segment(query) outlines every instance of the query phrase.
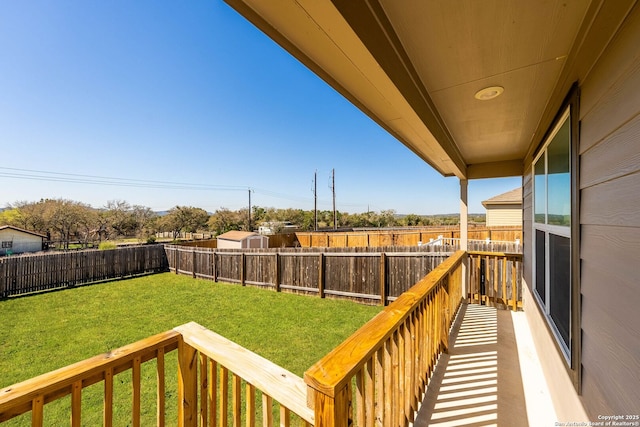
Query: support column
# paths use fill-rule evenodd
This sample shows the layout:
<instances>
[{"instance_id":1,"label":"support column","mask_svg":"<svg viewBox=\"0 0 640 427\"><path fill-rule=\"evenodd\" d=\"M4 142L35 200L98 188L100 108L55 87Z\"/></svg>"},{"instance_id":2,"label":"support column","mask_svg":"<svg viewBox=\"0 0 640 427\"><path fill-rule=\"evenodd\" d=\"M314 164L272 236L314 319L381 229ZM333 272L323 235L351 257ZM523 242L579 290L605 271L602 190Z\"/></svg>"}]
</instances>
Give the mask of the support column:
<instances>
[{"instance_id":1,"label":"support column","mask_svg":"<svg viewBox=\"0 0 640 427\"><path fill-rule=\"evenodd\" d=\"M460 249L466 251L468 250L468 180L464 179L460 179ZM465 300L467 297L469 288L468 285L468 256L464 256L462 264L462 295Z\"/></svg>"}]
</instances>

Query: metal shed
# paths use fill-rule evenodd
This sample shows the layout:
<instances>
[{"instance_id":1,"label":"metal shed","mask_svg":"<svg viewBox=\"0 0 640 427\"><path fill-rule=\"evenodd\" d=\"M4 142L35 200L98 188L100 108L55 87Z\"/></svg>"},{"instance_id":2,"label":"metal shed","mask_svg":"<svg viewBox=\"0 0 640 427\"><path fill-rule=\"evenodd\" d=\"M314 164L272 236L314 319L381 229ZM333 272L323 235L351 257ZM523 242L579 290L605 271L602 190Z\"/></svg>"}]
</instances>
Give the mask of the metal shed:
<instances>
[{"instance_id":1,"label":"metal shed","mask_svg":"<svg viewBox=\"0 0 640 427\"><path fill-rule=\"evenodd\" d=\"M269 248L269 238L254 232L236 231L230 231L217 236L217 247L220 249L263 248Z\"/></svg>"}]
</instances>

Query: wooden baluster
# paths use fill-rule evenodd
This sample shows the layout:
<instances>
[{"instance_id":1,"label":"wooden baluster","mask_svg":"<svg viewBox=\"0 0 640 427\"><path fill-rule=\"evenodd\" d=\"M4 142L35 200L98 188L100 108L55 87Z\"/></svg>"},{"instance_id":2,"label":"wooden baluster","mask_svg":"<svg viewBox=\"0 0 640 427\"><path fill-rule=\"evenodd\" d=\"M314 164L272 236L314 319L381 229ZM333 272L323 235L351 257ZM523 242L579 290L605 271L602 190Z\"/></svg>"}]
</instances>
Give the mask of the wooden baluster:
<instances>
[{"instance_id":1,"label":"wooden baluster","mask_svg":"<svg viewBox=\"0 0 640 427\"><path fill-rule=\"evenodd\" d=\"M164 347L158 348L156 370L157 382L157 423L158 427L165 426L165 371ZM106 397L106 388L105 390L105 399ZM113 387L111 383L111 391ZM105 420L105 426L107 425Z\"/></svg>"},{"instance_id":2,"label":"wooden baluster","mask_svg":"<svg viewBox=\"0 0 640 427\"><path fill-rule=\"evenodd\" d=\"M283 427L290 427L290 410L284 406L280 405L280 426Z\"/></svg>"},{"instance_id":3,"label":"wooden baluster","mask_svg":"<svg viewBox=\"0 0 640 427\"><path fill-rule=\"evenodd\" d=\"M395 382L394 387L397 390L396 395L396 400L394 403L394 407L396 411L395 418L395 425L399 425L403 424L405 398L407 398L407 387L405 365L405 337L404 333L405 329L405 324L399 326L396 333L394 335L396 336L395 343L395 350L396 358L394 367L398 375L394 375Z\"/></svg>"},{"instance_id":4,"label":"wooden baluster","mask_svg":"<svg viewBox=\"0 0 640 427\"><path fill-rule=\"evenodd\" d=\"M269 396L263 392L262 397L262 403L263 425L265 427L273 427L273 412L272 414L273 399Z\"/></svg>"},{"instance_id":5,"label":"wooden baluster","mask_svg":"<svg viewBox=\"0 0 640 427\"><path fill-rule=\"evenodd\" d=\"M507 306L508 308L507 286L506 288L507 282L507 261L506 257L501 259L502 267L502 296L505 309Z\"/></svg>"},{"instance_id":6,"label":"wooden baluster","mask_svg":"<svg viewBox=\"0 0 640 427\"><path fill-rule=\"evenodd\" d=\"M31 412L32 427L43 427L43 417L44 395L38 395L33 399L32 404L32 414Z\"/></svg>"},{"instance_id":7,"label":"wooden baluster","mask_svg":"<svg viewBox=\"0 0 640 427\"><path fill-rule=\"evenodd\" d=\"M496 257L493 258L493 263L494 267L493 270L494 274L493 279L493 287L492 302L492 306L496 306L497 301L498 287L499 286L498 281L499 259Z\"/></svg>"},{"instance_id":8,"label":"wooden baluster","mask_svg":"<svg viewBox=\"0 0 640 427\"><path fill-rule=\"evenodd\" d=\"M386 426L391 424L393 419L393 407L392 409L393 396L395 392L393 389L392 354L392 339L390 338L384 342L384 390L385 388L384 397L384 411L385 417L382 424Z\"/></svg>"},{"instance_id":9,"label":"wooden baluster","mask_svg":"<svg viewBox=\"0 0 640 427\"><path fill-rule=\"evenodd\" d=\"M255 387L252 385L247 383L246 386L246 427L255 427L255 416L256 408L255 404L256 394Z\"/></svg>"},{"instance_id":10,"label":"wooden baluster","mask_svg":"<svg viewBox=\"0 0 640 427\"><path fill-rule=\"evenodd\" d=\"M113 368L109 368L105 371L104 388L104 396L103 417L104 427L111 427L113 420Z\"/></svg>"},{"instance_id":11,"label":"wooden baluster","mask_svg":"<svg viewBox=\"0 0 640 427\"><path fill-rule=\"evenodd\" d=\"M512 289L513 307L513 311L517 311L517 272L516 259L512 257Z\"/></svg>"},{"instance_id":12,"label":"wooden baluster","mask_svg":"<svg viewBox=\"0 0 640 427\"><path fill-rule=\"evenodd\" d=\"M374 380L377 397L375 407L375 420L376 426L382 426L385 419L385 407L384 403L386 398L385 394L384 379L384 351L382 347L375 352L374 367Z\"/></svg>"},{"instance_id":13,"label":"wooden baluster","mask_svg":"<svg viewBox=\"0 0 640 427\"><path fill-rule=\"evenodd\" d=\"M241 409L241 400L242 392L241 383L241 379L238 375L232 374L232 396L233 412L232 410L233 418L233 427L240 427L242 414Z\"/></svg>"},{"instance_id":14,"label":"wooden baluster","mask_svg":"<svg viewBox=\"0 0 640 427\"><path fill-rule=\"evenodd\" d=\"M212 427L216 427L217 407L217 387L218 369L217 362L211 358L209 361L209 366L210 380L208 385L209 413L209 421L208 425Z\"/></svg>"},{"instance_id":15,"label":"wooden baluster","mask_svg":"<svg viewBox=\"0 0 640 427\"><path fill-rule=\"evenodd\" d=\"M82 386L82 380L78 380L72 384L71 410L71 427L80 427L81 423Z\"/></svg>"},{"instance_id":16,"label":"wooden baluster","mask_svg":"<svg viewBox=\"0 0 640 427\"><path fill-rule=\"evenodd\" d=\"M365 400L366 402L365 389L365 376L364 372L365 368L359 370L356 374L356 409L355 407L356 414L355 418L358 426L364 426L366 421Z\"/></svg>"},{"instance_id":17,"label":"wooden baluster","mask_svg":"<svg viewBox=\"0 0 640 427\"><path fill-rule=\"evenodd\" d=\"M220 424L219 422L220 427L228 427L228 378L229 372L224 366L220 366L220 371Z\"/></svg>"},{"instance_id":18,"label":"wooden baluster","mask_svg":"<svg viewBox=\"0 0 640 427\"><path fill-rule=\"evenodd\" d=\"M200 392L199 390L200 398L199 421L200 426L206 426L208 421L208 357L201 352L199 355L199 377L200 379L199 384Z\"/></svg>"},{"instance_id":19,"label":"wooden baluster","mask_svg":"<svg viewBox=\"0 0 640 427\"><path fill-rule=\"evenodd\" d=\"M179 423L180 427L195 427L197 423L197 353L194 348L180 340L178 347L178 374L179 378L178 387L179 405L178 409Z\"/></svg>"},{"instance_id":20,"label":"wooden baluster","mask_svg":"<svg viewBox=\"0 0 640 427\"><path fill-rule=\"evenodd\" d=\"M140 417L141 395L140 397L141 389L141 360L140 356L134 358L132 369L132 387L133 391L132 414L132 421L134 427L140 427Z\"/></svg>"},{"instance_id":21,"label":"wooden baluster","mask_svg":"<svg viewBox=\"0 0 640 427\"><path fill-rule=\"evenodd\" d=\"M365 399L364 405L365 421L361 426L373 426L375 416L374 412L375 388L375 381L374 360L376 356L374 353L373 357L368 360L363 369L364 383L364 401Z\"/></svg>"}]
</instances>

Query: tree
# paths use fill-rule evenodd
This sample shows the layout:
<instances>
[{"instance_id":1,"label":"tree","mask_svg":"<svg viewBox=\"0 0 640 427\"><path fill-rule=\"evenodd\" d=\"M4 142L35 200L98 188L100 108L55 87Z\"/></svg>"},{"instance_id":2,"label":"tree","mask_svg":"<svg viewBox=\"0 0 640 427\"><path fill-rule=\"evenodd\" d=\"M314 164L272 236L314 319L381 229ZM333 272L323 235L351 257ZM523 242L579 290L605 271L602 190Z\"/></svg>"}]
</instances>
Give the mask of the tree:
<instances>
[{"instance_id":1,"label":"tree","mask_svg":"<svg viewBox=\"0 0 640 427\"><path fill-rule=\"evenodd\" d=\"M209 218L209 214L204 209L193 207L186 207L176 206L170 210L168 214L161 218L158 225L165 231L169 231L173 233L174 239L178 237L180 232L194 232L206 229Z\"/></svg>"},{"instance_id":2,"label":"tree","mask_svg":"<svg viewBox=\"0 0 640 427\"><path fill-rule=\"evenodd\" d=\"M150 208L145 206L134 205L131 213L134 219L137 238L147 238L155 234L157 214Z\"/></svg>"},{"instance_id":3,"label":"tree","mask_svg":"<svg viewBox=\"0 0 640 427\"><path fill-rule=\"evenodd\" d=\"M80 240L84 240L85 246L88 241L92 229L96 228L97 216L94 211L89 205L79 202L63 199L47 199L38 203L43 209L44 214L43 217L48 227L56 232L65 249L68 249L72 237L76 237Z\"/></svg>"},{"instance_id":4,"label":"tree","mask_svg":"<svg viewBox=\"0 0 640 427\"><path fill-rule=\"evenodd\" d=\"M20 227L26 230L30 230L45 234L48 230L48 225L45 216L45 212L46 200L42 199L38 202L16 201L13 206L20 212Z\"/></svg>"},{"instance_id":5,"label":"tree","mask_svg":"<svg viewBox=\"0 0 640 427\"><path fill-rule=\"evenodd\" d=\"M23 219L20 210L16 208L10 207L0 212L0 226L6 225L10 225L21 228L24 228L23 223Z\"/></svg>"},{"instance_id":6,"label":"tree","mask_svg":"<svg viewBox=\"0 0 640 427\"><path fill-rule=\"evenodd\" d=\"M123 236L121 237L136 235L136 221L134 216L133 216L131 207L128 202L121 200L110 200L105 207L106 211L107 224L111 231L109 234L113 233L116 237Z\"/></svg>"},{"instance_id":7,"label":"tree","mask_svg":"<svg viewBox=\"0 0 640 427\"><path fill-rule=\"evenodd\" d=\"M208 223L209 229L217 235L233 230L241 230L244 222L240 212L233 212L228 209L223 207L216 211L209 219Z\"/></svg>"}]
</instances>

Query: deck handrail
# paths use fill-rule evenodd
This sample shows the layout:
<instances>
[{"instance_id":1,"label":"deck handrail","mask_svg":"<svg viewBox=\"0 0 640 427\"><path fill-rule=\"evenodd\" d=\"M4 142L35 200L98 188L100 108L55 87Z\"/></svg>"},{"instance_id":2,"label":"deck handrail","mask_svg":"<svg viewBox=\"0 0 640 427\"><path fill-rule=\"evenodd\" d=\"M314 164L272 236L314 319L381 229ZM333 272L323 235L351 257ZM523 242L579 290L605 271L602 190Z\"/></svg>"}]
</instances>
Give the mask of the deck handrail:
<instances>
[{"instance_id":1,"label":"deck handrail","mask_svg":"<svg viewBox=\"0 0 640 427\"><path fill-rule=\"evenodd\" d=\"M186 363L180 362L182 378L189 376L185 381L190 389L181 391L184 396L183 401L197 401L197 388L201 389L200 408L197 414L193 411L187 413L189 407L196 408L195 404L187 405L179 419L185 420L184 425L196 425L196 414L202 419L200 425L207 425L207 406L213 405L216 398L215 383L207 366L213 361L229 372L236 378L245 380L248 393L255 393L254 387L263 393L263 403L265 396L278 402L281 407L281 417L289 417L285 410L290 410L309 424L314 425L314 413L307 405L307 390L304 381L299 377L285 369L239 345L194 322L190 322L174 329L191 349L184 349L186 354L178 357ZM195 377L195 362L196 354L194 350L199 352L200 367L199 387ZM240 412L236 406L239 402L234 402L234 416L240 418ZM220 413L226 411L225 404L221 403ZM244 416L251 417L254 415L248 409ZM240 390L234 390L234 396L240 397ZM272 408L263 408L263 412L269 412Z\"/></svg>"},{"instance_id":2,"label":"deck handrail","mask_svg":"<svg viewBox=\"0 0 640 427\"><path fill-rule=\"evenodd\" d=\"M221 425L226 425L231 412L235 425L244 417L255 423L255 389L262 391L262 414L268 425L272 422L274 402L280 404L280 418L283 425L288 425L292 413L300 417L305 425L314 425L314 413L307 405L307 386L301 378L281 367L196 323L192 322L171 330L36 377L0 390L0 423L31 411L31 425L43 426L45 405L71 394L71 426L80 426L82 417L82 389L103 381L103 424L110 427L113 423L114 376L132 370L132 399L131 418L134 426L141 425L141 366L146 362L157 359L157 425L165 425L165 354L176 350L178 354L178 422L179 426L216 425L219 417ZM246 396L246 412L240 409L242 396ZM241 380L245 382L246 393L240 392ZM229 383L232 387L232 396L229 400Z\"/></svg>"},{"instance_id":3,"label":"deck handrail","mask_svg":"<svg viewBox=\"0 0 640 427\"><path fill-rule=\"evenodd\" d=\"M375 419L385 425L406 425L413 420L413 415L424 391L429 377L440 354L447 349L449 329L462 299L461 290L462 264L467 253L459 251L451 256L345 341L306 371L304 377L309 389L309 404L315 409L316 425L327 426L347 426L352 424L354 410L358 425L367 425ZM351 384L354 379L356 384L355 398L356 404L354 409Z\"/></svg>"},{"instance_id":4,"label":"deck handrail","mask_svg":"<svg viewBox=\"0 0 640 427\"><path fill-rule=\"evenodd\" d=\"M108 426L112 424L113 408L113 376L131 369L134 377L133 391L133 405L132 409L134 426L140 424L140 368L142 364L153 359L158 359L158 419L164 421L164 355L178 348L179 332L167 331L111 351L33 378L0 390L0 423L28 412L32 411L32 426L43 426L43 413L45 404L71 394L71 426L80 426L82 389L102 381L104 382L104 423Z\"/></svg>"}]
</instances>

